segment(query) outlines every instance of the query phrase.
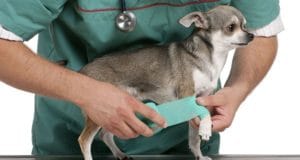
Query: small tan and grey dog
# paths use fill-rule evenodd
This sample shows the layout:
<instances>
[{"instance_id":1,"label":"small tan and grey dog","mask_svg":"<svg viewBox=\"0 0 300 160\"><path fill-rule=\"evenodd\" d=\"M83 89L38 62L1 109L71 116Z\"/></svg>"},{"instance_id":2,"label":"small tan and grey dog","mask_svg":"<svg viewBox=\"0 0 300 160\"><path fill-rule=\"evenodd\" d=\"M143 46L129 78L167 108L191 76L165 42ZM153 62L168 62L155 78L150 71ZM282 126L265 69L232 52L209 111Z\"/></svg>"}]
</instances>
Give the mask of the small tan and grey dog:
<instances>
[{"instance_id":1,"label":"small tan and grey dog","mask_svg":"<svg viewBox=\"0 0 300 160\"><path fill-rule=\"evenodd\" d=\"M119 52L110 54L96 59L82 68L79 72L97 80L111 83L124 90L139 100L150 99L160 104L166 102L193 95L200 96L211 95L217 86L218 79L223 68L229 51L236 48L247 45L255 36L249 33L245 29L245 19L241 12L234 8L229 6L219 6L207 12L193 12L180 19L179 23L188 28L194 25L196 30L186 39L180 42L176 42L162 46L155 46L139 49L133 52ZM122 160L130 159L117 146L114 141L112 134L94 123L87 115L86 118L86 125L78 140L85 160L92 160L91 149L91 144L96 133L100 130L100 137L110 149L115 157ZM208 140L211 135L211 119L208 115L207 118L200 121L199 130L189 126L189 147L197 160L208 160L211 158L202 156L200 145L201 140Z\"/></svg>"}]
</instances>

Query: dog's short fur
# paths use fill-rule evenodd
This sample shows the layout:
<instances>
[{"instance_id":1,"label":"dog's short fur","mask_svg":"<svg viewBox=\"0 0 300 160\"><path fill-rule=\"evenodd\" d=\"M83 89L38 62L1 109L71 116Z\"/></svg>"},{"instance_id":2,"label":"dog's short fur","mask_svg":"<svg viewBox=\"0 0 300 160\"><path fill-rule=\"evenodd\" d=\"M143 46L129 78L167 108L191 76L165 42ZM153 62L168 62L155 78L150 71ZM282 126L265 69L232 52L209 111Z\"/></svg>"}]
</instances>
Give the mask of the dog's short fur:
<instances>
[{"instance_id":1,"label":"dog's short fur","mask_svg":"<svg viewBox=\"0 0 300 160\"><path fill-rule=\"evenodd\" d=\"M235 8L228 6L219 6L205 13L199 12L193 12L180 19L179 23L186 27L189 27L194 24L195 29L191 36L181 42L175 42L168 45L160 46L154 46L137 50L133 52L121 52L113 53L95 60L82 68L81 73L98 80L111 83L122 89L126 90L130 94L140 100L149 99L159 103L170 101L192 95L203 96L212 94L217 85L218 78L224 65L229 51L238 47L246 45L253 39L253 35L244 30L245 19L241 13ZM205 119L201 120L200 129L189 128L189 145L192 152L198 160L210 158L202 156L200 149L200 134L203 140L208 140L211 134L211 120L209 116ZM79 138L79 141L85 160L92 160L91 149L91 144L94 137L101 127L97 125L86 115L86 126ZM120 159L127 159L126 155L120 151L114 142L112 134L102 129L99 134L101 139L106 143L111 150L114 156Z\"/></svg>"}]
</instances>

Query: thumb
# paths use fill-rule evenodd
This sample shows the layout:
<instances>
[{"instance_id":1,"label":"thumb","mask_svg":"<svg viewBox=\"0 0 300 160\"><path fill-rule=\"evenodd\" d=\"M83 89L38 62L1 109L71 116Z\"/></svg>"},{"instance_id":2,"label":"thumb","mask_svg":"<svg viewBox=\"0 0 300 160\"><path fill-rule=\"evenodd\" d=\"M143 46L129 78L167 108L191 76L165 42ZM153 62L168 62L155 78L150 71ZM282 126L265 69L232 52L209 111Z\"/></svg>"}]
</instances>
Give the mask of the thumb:
<instances>
[{"instance_id":1,"label":"thumb","mask_svg":"<svg viewBox=\"0 0 300 160\"><path fill-rule=\"evenodd\" d=\"M197 98L197 102L202 105L207 107L220 106L224 105L226 102L225 97L222 95L218 95L217 94L213 95L200 97Z\"/></svg>"}]
</instances>

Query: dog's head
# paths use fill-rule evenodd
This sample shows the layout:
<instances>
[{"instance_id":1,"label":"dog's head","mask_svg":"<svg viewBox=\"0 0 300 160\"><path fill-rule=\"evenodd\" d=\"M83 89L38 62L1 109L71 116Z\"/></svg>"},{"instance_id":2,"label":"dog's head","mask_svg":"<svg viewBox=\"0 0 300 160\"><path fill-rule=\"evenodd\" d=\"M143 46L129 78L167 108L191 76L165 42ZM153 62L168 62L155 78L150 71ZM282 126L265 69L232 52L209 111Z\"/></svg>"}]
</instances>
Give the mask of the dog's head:
<instances>
[{"instance_id":1,"label":"dog's head","mask_svg":"<svg viewBox=\"0 0 300 160\"><path fill-rule=\"evenodd\" d=\"M247 45L251 41L254 39L254 35L246 31L245 26L246 21L244 17L241 12L233 7L229 6L219 6L207 12L193 12L185 16L179 20L179 23L186 27L190 27L193 23L196 28L196 32L193 33L200 36L210 43L215 47L224 47L228 49L233 49L238 47Z\"/></svg>"}]
</instances>

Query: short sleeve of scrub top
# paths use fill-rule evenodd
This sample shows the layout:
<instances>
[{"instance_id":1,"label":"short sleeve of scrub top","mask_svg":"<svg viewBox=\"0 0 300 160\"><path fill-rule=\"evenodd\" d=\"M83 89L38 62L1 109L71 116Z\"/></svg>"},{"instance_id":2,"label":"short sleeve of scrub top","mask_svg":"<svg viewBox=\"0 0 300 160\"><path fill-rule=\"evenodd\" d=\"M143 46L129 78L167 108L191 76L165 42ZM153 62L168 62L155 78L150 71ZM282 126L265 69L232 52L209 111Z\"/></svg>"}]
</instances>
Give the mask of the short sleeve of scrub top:
<instances>
[{"instance_id":1,"label":"short sleeve of scrub top","mask_svg":"<svg viewBox=\"0 0 300 160\"><path fill-rule=\"evenodd\" d=\"M231 5L235 7L241 11L246 18L247 22L246 27L247 25L247 28L252 30L261 28L269 24L279 16L280 10L279 4L279 0L232 0Z\"/></svg>"},{"instance_id":2,"label":"short sleeve of scrub top","mask_svg":"<svg viewBox=\"0 0 300 160\"><path fill-rule=\"evenodd\" d=\"M16 0L2 0L0 4L0 23L3 27L19 36L23 38L23 40L28 40L38 33L45 29L60 13L63 9L63 7L67 0L28 0L24 1Z\"/></svg>"}]
</instances>

